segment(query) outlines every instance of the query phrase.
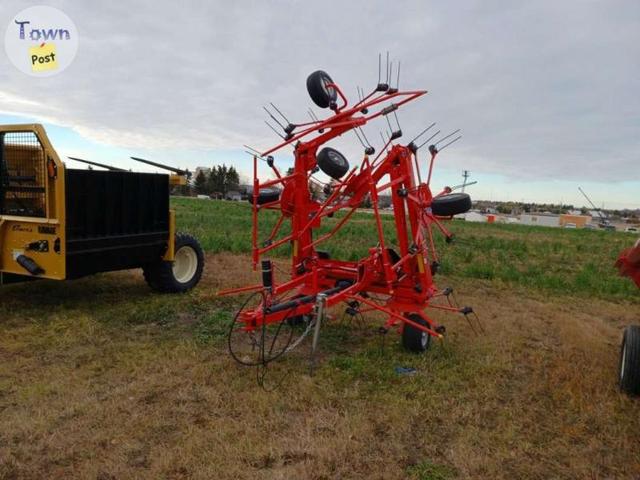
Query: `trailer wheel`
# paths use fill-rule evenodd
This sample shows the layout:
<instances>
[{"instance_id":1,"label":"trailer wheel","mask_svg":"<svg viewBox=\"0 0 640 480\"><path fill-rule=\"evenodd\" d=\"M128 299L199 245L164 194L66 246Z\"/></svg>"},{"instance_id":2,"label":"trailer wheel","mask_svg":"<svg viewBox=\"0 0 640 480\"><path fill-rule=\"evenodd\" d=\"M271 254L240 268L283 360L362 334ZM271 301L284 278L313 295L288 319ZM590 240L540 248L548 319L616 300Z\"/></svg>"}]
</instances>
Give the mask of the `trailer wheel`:
<instances>
[{"instance_id":1,"label":"trailer wheel","mask_svg":"<svg viewBox=\"0 0 640 480\"><path fill-rule=\"evenodd\" d=\"M464 213L470 210L472 205L471 198L468 194L462 193L452 193L444 196L437 197L432 200L431 208L434 215L441 216L451 216Z\"/></svg>"},{"instance_id":2,"label":"trailer wheel","mask_svg":"<svg viewBox=\"0 0 640 480\"><path fill-rule=\"evenodd\" d=\"M321 108L326 108L328 107L337 100L337 93L335 89L331 87L327 87L327 84L334 83L330 76L325 72L321 70L318 70L309 75L306 83L308 92L311 98L316 105Z\"/></svg>"},{"instance_id":3,"label":"trailer wheel","mask_svg":"<svg viewBox=\"0 0 640 480\"><path fill-rule=\"evenodd\" d=\"M260 205L277 201L280 197L281 193L279 189L274 188L270 188L266 187L268 188L263 188L259 190L257 201L256 205ZM253 192L251 192L248 197L249 203L253 204Z\"/></svg>"},{"instance_id":4,"label":"trailer wheel","mask_svg":"<svg viewBox=\"0 0 640 480\"><path fill-rule=\"evenodd\" d=\"M619 374L619 383L621 390L627 393L636 395L640 394L640 326L633 325L626 328L624 332L620 355Z\"/></svg>"},{"instance_id":5,"label":"trailer wheel","mask_svg":"<svg viewBox=\"0 0 640 480\"><path fill-rule=\"evenodd\" d=\"M431 342L431 335L409 324L405 323L402 330L402 344L405 349L411 352L418 353L422 353L429 349ZM419 315L414 313L405 316L410 320L421 325L428 327L428 323Z\"/></svg>"},{"instance_id":6,"label":"trailer wheel","mask_svg":"<svg viewBox=\"0 0 640 480\"><path fill-rule=\"evenodd\" d=\"M197 239L188 234L178 233L175 237L175 259L173 262L165 261L161 261L144 267L143 270L145 279L150 287L155 290L162 293L183 293L191 289L196 286L200 279L204 268L204 255L201 247Z\"/></svg>"},{"instance_id":7,"label":"trailer wheel","mask_svg":"<svg viewBox=\"0 0 640 480\"><path fill-rule=\"evenodd\" d=\"M319 168L328 176L337 180L344 176L349 171L349 163L345 157L338 151L329 147L325 147L317 153L316 160Z\"/></svg>"}]
</instances>

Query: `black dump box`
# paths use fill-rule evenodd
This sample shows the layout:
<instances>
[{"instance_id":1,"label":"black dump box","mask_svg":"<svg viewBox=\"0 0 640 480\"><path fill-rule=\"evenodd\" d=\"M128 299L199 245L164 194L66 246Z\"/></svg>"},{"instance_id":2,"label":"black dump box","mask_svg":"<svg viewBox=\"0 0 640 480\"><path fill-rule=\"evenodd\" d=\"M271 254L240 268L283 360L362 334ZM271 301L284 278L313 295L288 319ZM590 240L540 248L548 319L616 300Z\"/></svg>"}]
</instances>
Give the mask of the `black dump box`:
<instances>
[{"instance_id":1,"label":"black dump box","mask_svg":"<svg viewBox=\"0 0 640 480\"><path fill-rule=\"evenodd\" d=\"M72 279L99 272L137 268L161 258L167 249L169 236L169 176L165 174L139 173L120 171L75 170L67 168L65 185L66 197L66 277Z\"/></svg>"}]
</instances>

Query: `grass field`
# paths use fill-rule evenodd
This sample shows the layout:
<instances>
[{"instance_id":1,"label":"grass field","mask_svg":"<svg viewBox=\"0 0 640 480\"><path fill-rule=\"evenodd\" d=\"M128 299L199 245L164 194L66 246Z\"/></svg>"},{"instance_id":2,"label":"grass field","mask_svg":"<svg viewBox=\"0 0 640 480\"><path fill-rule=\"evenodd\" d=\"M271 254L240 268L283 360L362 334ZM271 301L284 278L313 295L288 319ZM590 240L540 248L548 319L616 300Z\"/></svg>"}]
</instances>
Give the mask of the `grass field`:
<instances>
[{"instance_id":1,"label":"grass field","mask_svg":"<svg viewBox=\"0 0 640 480\"><path fill-rule=\"evenodd\" d=\"M474 306L489 332L476 337L462 319L441 317L448 327L448 337L421 357L402 352L394 334L383 340L375 333L379 321L349 326L336 321L325 326L321 338L321 355L315 376L308 376L307 345L272 368L270 376L283 382L275 392L265 392L256 385L255 370L237 367L225 351L225 327L241 299L215 297L219 289L257 282L249 267L249 211L245 204L175 199L181 229L197 234L208 252L206 273L198 289L184 296L151 294L138 271L105 274L68 283L37 282L0 289L0 479L55 478L127 479L131 478L308 479L601 478L638 478L640 474L640 403L619 393L615 382L620 334L624 326L640 319L640 296L629 282L616 277L612 264L618 252L634 240L626 234L453 222L451 228L459 239L456 245L441 245L443 270L438 284L455 286L460 302ZM370 226L364 213L328 248L335 257L355 258L367 250ZM397 376L397 365L416 368L415 376Z\"/></svg>"}]
</instances>

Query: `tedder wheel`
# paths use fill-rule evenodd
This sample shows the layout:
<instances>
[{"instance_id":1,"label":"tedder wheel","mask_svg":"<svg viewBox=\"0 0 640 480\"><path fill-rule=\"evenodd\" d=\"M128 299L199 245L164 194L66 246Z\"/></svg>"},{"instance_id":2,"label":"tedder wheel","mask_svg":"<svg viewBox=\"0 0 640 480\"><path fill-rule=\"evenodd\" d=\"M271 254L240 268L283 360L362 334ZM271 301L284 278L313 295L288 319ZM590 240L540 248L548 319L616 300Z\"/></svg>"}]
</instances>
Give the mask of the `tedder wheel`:
<instances>
[{"instance_id":1,"label":"tedder wheel","mask_svg":"<svg viewBox=\"0 0 640 480\"><path fill-rule=\"evenodd\" d=\"M437 197L432 200L431 208L434 215L441 216L451 216L464 213L470 210L472 205L471 199L469 195L464 193L452 193L444 196Z\"/></svg>"},{"instance_id":2,"label":"tedder wheel","mask_svg":"<svg viewBox=\"0 0 640 480\"><path fill-rule=\"evenodd\" d=\"M307 79L307 89L311 98L318 107L322 108L326 108L337 101L337 93L335 89L331 87L327 87L328 84L334 83L329 75L325 71L318 70L309 75Z\"/></svg>"},{"instance_id":3,"label":"tedder wheel","mask_svg":"<svg viewBox=\"0 0 640 480\"><path fill-rule=\"evenodd\" d=\"M257 205L260 205L276 201L280 198L281 193L279 189L275 188L263 188L259 190L257 201ZM248 199L249 203L253 203L253 193L250 193Z\"/></svg>"},{"instance_id":4,"label":"tedder wheel","mask_svg":"<svg viewBox=\"0 0 640 480\"><path fill-rule=\"evenodd\" d=\"M417 353L421 353L425 351L430 347L431 339L431 335L407 323L404 323L402 331L402 346L409 351ZM428 323L419 315L414 313L405 316L410 320L421 325L428 327Z\"/></svg>"},{"instance_id":5,"label":"tedder wheel","mask_svg":"<svg viewBox=\"0 0 640 480\"><path fill-rule=\"evenodd\" d=\"M626 328L624 332L620 355L619 378L619 382L621 390L627 393L636 395L640 395L640 326L633 325Z\"/></svg>"},{"instance_id":6,"label":"tedder wheel","mask_svg":"<svg viewBox=\"0 0 640 480\"><path fill-rule=\"evenodd\" d=\"M337 180L344 176L349 171L349 164L346 158L338 151L329 147L325 147L317 153L316 160L319 168L328 176Z\"/></svg>"},{"instance_id":7,"label":"tedder wheel","mask_svg":"<svg viewBox=\"0 0 640 480\"><path fill-rule=\"evenodd\" d=\"M204 262L204 255L201 247L199 243L193 236L187 234L179 233L175 237L175 259L173 262L165 261L161 261L145 266L143 269L145 279L151 288L159 292L166 293L183 293L193 288L199 281L203 272Z\"/></svg>"}]
</instances>

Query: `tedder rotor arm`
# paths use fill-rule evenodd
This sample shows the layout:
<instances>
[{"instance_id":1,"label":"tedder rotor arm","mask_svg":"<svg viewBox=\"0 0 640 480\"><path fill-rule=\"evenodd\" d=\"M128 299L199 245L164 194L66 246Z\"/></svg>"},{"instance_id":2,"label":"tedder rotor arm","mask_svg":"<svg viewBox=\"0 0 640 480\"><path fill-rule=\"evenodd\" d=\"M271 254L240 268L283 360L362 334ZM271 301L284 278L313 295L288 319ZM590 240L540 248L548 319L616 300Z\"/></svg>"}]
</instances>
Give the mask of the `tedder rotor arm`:
<instances>
[{"instance_id":1,"label":"tedder rotor arm","mask_svg":"<svg viewBox=\"0 0 640 480\"><path fill-rule=\"evenodd\" d=\"M331 117L327 119L316 122L311 122L311 126L293 135L274 147L262 153L261 156L265 157L279 150L284 147L293 143L314 132L327 129L332 129L328 132L320 135L309 143L314 143L321 144L346 132L356 127L364 125L368 122L380 116L389 114L393 112L403 105L427 93L426 89L416 91L401 91L389 94L384 93L356 106L340 111ZM353 117L359 112L388 101L394 98L403 98L399 101L391 104L377 111L370 114Z\"/></svg>"}]
</instances>

